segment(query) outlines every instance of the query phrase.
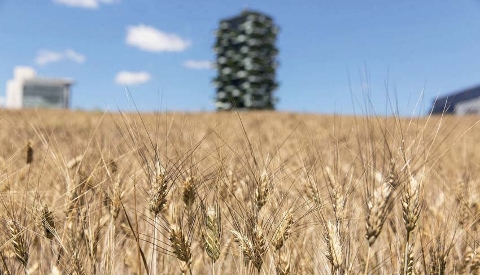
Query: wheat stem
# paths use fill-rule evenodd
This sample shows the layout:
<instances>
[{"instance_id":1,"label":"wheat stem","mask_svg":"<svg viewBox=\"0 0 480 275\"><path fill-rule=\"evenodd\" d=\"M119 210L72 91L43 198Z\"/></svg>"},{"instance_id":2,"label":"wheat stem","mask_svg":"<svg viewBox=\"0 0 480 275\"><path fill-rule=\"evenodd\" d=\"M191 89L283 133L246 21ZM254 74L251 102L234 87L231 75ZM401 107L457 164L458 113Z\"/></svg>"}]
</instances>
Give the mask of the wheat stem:
<instances>
[{"instance_id":1,"label":"wheat stem","mask_svg":"<svg viewBox=\"0 0 480 275\"><path fill-rule=\"evenodd\" d=\"M151 271L153 275L156 275L157 273L158 248L157 247L158 232L157 228L158 220L158 215L155 215L154 220L153 229L154 233L153 240L153 247L152 264Z\"/></svg>"},{"instance_id":2,"label":"wheat stem","mask_svg":"<svg viewBox=\"0 0 480 275\"><path fill-rule=\"evenodd\" d=\"M364 273L364 275L368 275L369 262L371 253L371 246L368 247L367 257Z\"/></svg>"}]
</instances>

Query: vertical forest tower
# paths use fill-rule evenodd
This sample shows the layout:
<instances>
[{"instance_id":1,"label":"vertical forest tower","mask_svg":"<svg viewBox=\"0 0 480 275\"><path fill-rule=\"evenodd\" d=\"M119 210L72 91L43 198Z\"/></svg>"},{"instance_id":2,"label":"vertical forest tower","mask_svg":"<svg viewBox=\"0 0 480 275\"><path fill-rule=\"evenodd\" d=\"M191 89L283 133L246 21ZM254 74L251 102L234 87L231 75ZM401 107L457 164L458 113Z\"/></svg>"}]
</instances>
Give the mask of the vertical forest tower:
<instances>
[{"instance_id":1,"label":"vertical forest tower","mask_svg":"<svg viewBox=\"0 0 480 275\"><path fill-rule=\"evenodd\" d=\"M216 87L216 104L217 110L246 109L275 109L276 99L272 94L278 85L275 79L276 68L278 64L276 58L278 51L275 45L278 27L274 25L272 18L262 13L247 10L242 12L239 16L222 20L216 34L216 42L214 47L217 57L215 64L219 75L212 81Z\"/></svg>"}]
</instances>

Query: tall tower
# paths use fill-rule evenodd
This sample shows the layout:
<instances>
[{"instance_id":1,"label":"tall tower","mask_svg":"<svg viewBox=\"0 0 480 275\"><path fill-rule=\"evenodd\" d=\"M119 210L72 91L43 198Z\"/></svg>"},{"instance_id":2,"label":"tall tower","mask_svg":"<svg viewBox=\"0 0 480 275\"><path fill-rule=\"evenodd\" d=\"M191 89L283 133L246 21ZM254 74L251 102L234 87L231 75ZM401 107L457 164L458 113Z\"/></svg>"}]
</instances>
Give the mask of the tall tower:
<instances>
[{"instance_id":1,"label":"tall tower","mask_svg":"<svg viewBox=\"0 0 480 275\"><path fill-rule=\"evenodd\" d=\"M262 13L246 10L238 16L221 20L219 28L216 32L216 42L213 48L217 55L216 64L218 75L213 80L216 90L216 104L217 110L246 109L274 109L277 100L273 95L273 91L279 86L274 77L278 65L276 58L278 51L275 45L277 35L279 28L274 25L272 18Z\"/></svg>"}]
</instances>

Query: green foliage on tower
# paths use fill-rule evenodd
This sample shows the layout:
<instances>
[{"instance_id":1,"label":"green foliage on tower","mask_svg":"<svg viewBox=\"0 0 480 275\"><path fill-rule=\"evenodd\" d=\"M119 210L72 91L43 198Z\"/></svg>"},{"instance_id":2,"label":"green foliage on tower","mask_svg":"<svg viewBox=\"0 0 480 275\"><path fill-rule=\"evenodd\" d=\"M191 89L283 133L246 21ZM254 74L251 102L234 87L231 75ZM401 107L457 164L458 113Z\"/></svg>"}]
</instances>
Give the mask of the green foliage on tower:
<instances>
[{"instance_id":1,"label":"green foliage on tower","mask_svg":"<svg viewBox=\"0 0 480 275\"><path fill-rule=\"evenodd\" d=\"M215 64L219 74L213 80L216 90L216 104L217 110L245 109L274 109L277 98L272 95L278 84L275 79L276 69L278 65L276 58L278 51L275 45L278 27L274 25L272 18L262 13L250 11L244 11L238 16L228 19L222 20L216 34L216 42L213 48L217 55Z\"/></svg>"}]
</instances>

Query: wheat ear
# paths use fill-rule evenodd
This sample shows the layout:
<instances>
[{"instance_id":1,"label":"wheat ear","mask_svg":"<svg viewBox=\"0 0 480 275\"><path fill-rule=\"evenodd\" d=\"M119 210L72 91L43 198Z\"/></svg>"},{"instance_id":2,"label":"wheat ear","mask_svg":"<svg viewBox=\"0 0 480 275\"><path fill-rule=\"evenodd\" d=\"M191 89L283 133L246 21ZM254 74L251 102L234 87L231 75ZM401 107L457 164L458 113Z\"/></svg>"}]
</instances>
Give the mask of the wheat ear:
<instances>
[{"instance_id":1,"label":"wheat ear","mask_svg":"<svg viewBox=\"0 0 480 275\"><path fill-rule=\"evenodd\" d=\"M419 195L420 183L415 179L413 175L409 175L409 179L406 183L404 188L404 192L401 200L403 213L403 220L405 225L406 231L406 237L404 255L404 261L403 274L408 275L412 274L413 270L413 256L412 258L414 241L411 239L411 235L416 226L420 213L421 206L420 205Z\"/></svg>"},{"instance_id":2,"label":"wheat ear","mask_svg":"<svg viewBox=\"0 0 480 275\"><path fill-rule=\"evenodd\" d=\"M182 198L186 208L191 211L191 207L192 207L196 197L195 183L195 179L192 177L188 177L184 182L183 187L183 191Z\"/></svg>"},{"instance_id":3,"label":"wheat ear","mask_svg":"<svg viewBox=\"0 0 480 275\"><path fill-rule=\"evenodd\" d=\"M10 237L11 237L11 242L13 246L15 257L17 261L21 263L26 273L29 256L29 250L26 239L24 238L23 233L19 225L16 221L12 220L7 220L6 222Z\"/></svg>"},{"instance_id":4,"label":"wheat ear","mask_svg":"<svg viewBox=\"0 0 480 275\"><path fill-rule=\"evenodd\" d=\"M277 274L280 275L289 275L291 272L291 268L290 263L287 257L283 255L281 256L277 256L275 259L275 269Z\"/></svg>"},{"instance_id":5,"label":"wheat ear","mask_svg":"<svg viewBox=\"0 0 480 275\"><path fill-rule=\"evenodd\" d=\"M56 234L55 223L53 213L49 210L48 205L45 204L43 208L41 209L40 218L42 225L44 229L45 236L50 240L54 238Z\"/></svg>"},{"instance_id":6,"label":"wheat ear","mask_svg":"<svg viewBox=\"0 0 480 275\"><path fill-rule=\"evenodd\" d=\"M246 266L253 259L254 255L252 242L245 236L243 235L239 232L235 230L230 230L234 237L234 240L238 245L241 251L242 251L244 263Z\"/></svg>"},{"instance_id":7,"label":"wheat ear","mask_svg":"<svg viewBox=\"0 0 480 275\"><path fill-rule=\"evenodd\" d=\"M367 233L366 237L370 246L372 246L375 242L380 233L388 214L392 207L392 195L394 190L399 184L398 176L396 172L393 158L390 162L389 173L385 181L380 174L378 180L381 180L381 185L374 190L373 194L367 202L367 209L368 213L367 218Z\"/></svg>"},{"instance_id":8,"label":"wheat ear","mask_svg":"<svg viewBox=\"0 0 480 275\"><path fill-rule=\"evenodd\" d=\"M180 227L175 225L171 225L170 230L170 234L169 238L174 255L181 261L185 263L187 268L191 274L192 273L190 265L191 265L192 253L191 255L190 245L187 240Z\"/></svg>"},{"instance_id":9,"label":"wheat ear","mask_svg":"<svg viewBox=\"0 0 480 275\"><path fill-rule=\"evenodd\" d=\"M253 231L252 243L253 251L253 257L252 261L254 266L256 267L258 272L260 272L260 270L263 264L263 257L266 251L267 247L266 241L262 230L260 226L256 225Z\"/></svg>"},{"instance_id":10,"label":"wheat ear","mask_svg":"<svg viewBox=\"0 0 480 275\"><path fill-rule=\"evenodd\" d=\"M193 214L193 205L195 201L196 197L195 180L195 178L190 176L184 181L183 186L182 200L183 200L187 214L187 223L189 227L193 226L193 224L195 220L195 218Z\"/></svg>"},{"instance_id":11,"label":"wheat ear","mask_svg":"<svg viewBox=\"0 0 480 275\"><path fill-rule=\"evenodd\" d=\"M203 234L205 242L205 250L208 256L212 259L213 263L217 261L220 255L221 236L222 232L221 215L220 210L217 205L217 207L208 209L205 216L205 228Z\"/></svg>"},{"instance_id":12,"label":"wheat ear","mask_svg":"<svg viewBox=\"0 0 480 275\"><path fill-rule=\"evenodd\" d=\"M264 170L261 175L258 182L257 183L257 187L255 191L255 201L257 208L258 211L266 204L267 200L270 190L270 186L271 184L269 175L266 170Z\"/></svg>"},{"instance_id":13,"label":"wheat ear","mask_svg":"<svg viewBox=\"0 0 480 275\"><path fill-rule=\"evenodd\" d=\"M33 157L34 153L33 146L32 148L33 142L30 140L28 140L26 147L26 163L27 165L32 163L33 161Z\"/></svg>"},{"instance_id":14,"label":"wheat ear","mask_svg":"<svg viewBox=\"0 0 480 275\"><path fill-rule=\"evenodd\" d=\"M366 237L369 246L367 256L367 261L364 274L368 274L368 267L372 245L373 245L380 234L388 214L392 208L393 204L392 200L392 196L394 189L399 183L394 163L392 158L390 165L390 170L386 181L380 174L379 178L381 185L377 187L367 200L367 209L366 232Z\"/></svg>"},{"instance_id":15,"label":"wheat ear","mask_svg":"<svg viewBox=\"0 0 480 275\"><path fill-rule=\"evenodd\" d=\"M277 250L281 249L283 247L284 243L289 237L291 233L290 230L294 222L293 220L292 211L288 209L283 215L278 226L274 232L271 241L271 243L275 248Z\"/></svg>"},{"instance_id":16,"label":"wheat ear","mask_svg":"<svg viewBox=\"0 0 480 275\"><path fill-rule=\"evenodd\" d=\"M166 176L166 172L164 168L157 159L154 165L153 176L150 180L149 201L149 210L154 216L153 231L154 229L153 240L153 249L152 274L156 274L157 270L156 266L158 258L158 232L157 227L158 225L159 215L165 206L167 201L166 199L168 192L168 188Z\"/></svg>"},{"instance_id":17,"label":"wheat ear","mask_svg":"<svg viewBox=\"0 0 480 275\"><path fill-rule=\"evenodd\" d=\"M326 225L326 229L324 234L324 238L326 242L327 246L327 251L326 256L330 263L332 267L334 274L337 274L341 270L343 270L344 261L343 250L341 243L341 238L338 226L329 221L328 221Z\"/></svg>"}]
</instances>

